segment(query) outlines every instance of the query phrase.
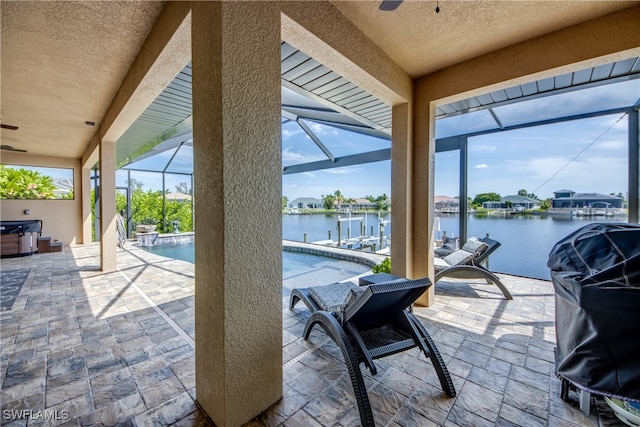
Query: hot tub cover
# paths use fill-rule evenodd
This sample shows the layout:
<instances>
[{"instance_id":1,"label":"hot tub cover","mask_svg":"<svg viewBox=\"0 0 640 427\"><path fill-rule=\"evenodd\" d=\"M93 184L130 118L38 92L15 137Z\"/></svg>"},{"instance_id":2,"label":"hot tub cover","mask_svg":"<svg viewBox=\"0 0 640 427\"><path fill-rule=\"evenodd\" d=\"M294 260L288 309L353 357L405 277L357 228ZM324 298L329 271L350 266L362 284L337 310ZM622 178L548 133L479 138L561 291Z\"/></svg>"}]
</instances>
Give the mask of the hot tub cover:
<instances>
[{"instance_id":1,"label":"hot tub cover","mask_svg":"<svg viewBox=\"0 0 640 427\"><path fill-rule=\"evenodd\" d=\"M29 232L35 232L42 233L42 220L4 220L0 222L0 230L1 234L23 234Z\"/></svg>"},{"instance_id":2,"label":"hot tub cover","mask_svg":"<svg viewBox=\"0 0 640 427\"><path fill-rule=\"evenodd\" d=\"M550 252L548 263L556 295L556 373L579 388L598 394L630 400L640 401L640 225L619 223L594 223L581 228L558 242Z\"/></svg>"}]
</instances>

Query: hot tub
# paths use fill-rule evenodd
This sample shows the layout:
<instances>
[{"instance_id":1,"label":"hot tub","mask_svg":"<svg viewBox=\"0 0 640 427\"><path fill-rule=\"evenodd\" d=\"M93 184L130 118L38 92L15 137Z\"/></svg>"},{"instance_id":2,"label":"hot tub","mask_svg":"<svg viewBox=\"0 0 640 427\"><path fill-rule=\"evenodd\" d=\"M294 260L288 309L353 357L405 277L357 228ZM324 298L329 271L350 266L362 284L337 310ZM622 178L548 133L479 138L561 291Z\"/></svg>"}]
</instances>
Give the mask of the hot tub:
<instances>
[{"instance_id":1,"label":"hot tub","mask_svg":"<svg viewBox=\"0 0 640 427\"><path fill-rule=\"evenodd\" d=\"M0 221L0 256L30 255L38 251L38 238L42 231L42 220L19 220L15 221Z\"/></svg>"}]
</instances>

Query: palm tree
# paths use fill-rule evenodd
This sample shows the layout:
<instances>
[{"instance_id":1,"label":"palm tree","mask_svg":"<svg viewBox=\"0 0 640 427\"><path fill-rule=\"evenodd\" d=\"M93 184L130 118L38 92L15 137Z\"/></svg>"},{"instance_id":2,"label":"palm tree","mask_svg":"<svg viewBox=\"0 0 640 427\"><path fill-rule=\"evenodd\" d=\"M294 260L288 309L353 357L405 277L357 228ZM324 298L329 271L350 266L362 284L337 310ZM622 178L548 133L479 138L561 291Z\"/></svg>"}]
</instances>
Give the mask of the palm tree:
<instances>
[{"instance_id":1,"label":"palm tree","mask_svg":"<svg viewBox=\"0 0 640 427\"><path fill-rule=\"evenodd\" d=\"M322 200L324 209L329 210L330 210L334 209L335 197L334 195L321 195Z\"/></svg>"}]
</instances>

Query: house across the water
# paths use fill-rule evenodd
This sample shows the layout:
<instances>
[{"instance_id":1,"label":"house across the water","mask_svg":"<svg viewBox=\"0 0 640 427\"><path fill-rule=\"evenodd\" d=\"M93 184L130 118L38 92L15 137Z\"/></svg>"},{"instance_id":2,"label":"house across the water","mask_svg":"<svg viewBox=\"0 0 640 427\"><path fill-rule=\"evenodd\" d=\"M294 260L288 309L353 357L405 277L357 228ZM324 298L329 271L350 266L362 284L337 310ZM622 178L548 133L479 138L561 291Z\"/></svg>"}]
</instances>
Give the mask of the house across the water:
<instances>
[{"instance_id":1,"label":"house across the water","mask_svg":"<svg viewBox=\"0 0 640 427\"><path fill-rule=\"evenodd\" d=\"M611 195L605 195L597 193L577 193L571 190L560 190L555 192L552 204L552 208L623 208L623 198Z\"/></svg>"},{"instance_id":2,"label":"house across the water","mask_svg":"<svg viewBox=\"0 0 640 427\"><path fill-rule=\"evenodd\" d=\"M503 196L499 202L490 201L482 203L482 207L485 209L512 209L516 211L536 209L540 207L540 201L535 199L524 196L516 195L510 195L508 196Z\"/></svg>"},{"instance_id":3,"label":"house across the water","mask_svg":"<svg viewBox=\"0 0 640 427\"><path fill-rule=\"evenodd\" d=\"M288 211L294 213L304 210L315 209L323 209L323 202L321 199L308 197L300 197L288 202L287 207Z\"/></svg>"}]
</instances>

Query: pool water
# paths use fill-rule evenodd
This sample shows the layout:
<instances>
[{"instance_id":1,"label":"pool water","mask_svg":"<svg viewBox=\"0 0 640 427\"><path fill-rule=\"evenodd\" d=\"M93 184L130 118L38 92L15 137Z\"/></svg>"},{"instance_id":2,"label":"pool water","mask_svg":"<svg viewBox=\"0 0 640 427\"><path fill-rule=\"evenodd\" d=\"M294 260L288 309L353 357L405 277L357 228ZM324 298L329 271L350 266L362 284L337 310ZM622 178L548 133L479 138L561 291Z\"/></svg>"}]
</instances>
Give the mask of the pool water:
<instances>
[{"instance_id":1,"label":"pool water","mask_svg":"<svg viewBox=\"0 0 640 427\"><path fill-rule=\"evenodd\" d=\"M152 253L162 256L170 258L177 259L193 263L195 262L195 248L193 243L188 244L170 245L139 246L141 248Z\"/></svg>"},{"instance_id":2,"label":"pool water","mask_svg":"<svg viewBox=\"0 0 640 427\"><path fill-rule=\"evenodd\" d=\"M283 296L288 296L293 288L314 286L333 283L348 279L366 272L370 270L370 267L360 264L321 256L284 251L283 254Z\"/></svg>"},{"instance_id":3,"label":"pool water","mask_svg":"<svg viewBox=\"0 0 640 427\"><path fill-rule=\"evenodd\" d=\"M305 287L326 284L342 281L369 271L370 267L357 263L320 256L307 254L283 251L283 297L288 297L292 288ZM142 248L154 254L162 256L194 263L195 253L193 244L183 244L179 245L159 245Z\"/></svg>"}]
</instances>

